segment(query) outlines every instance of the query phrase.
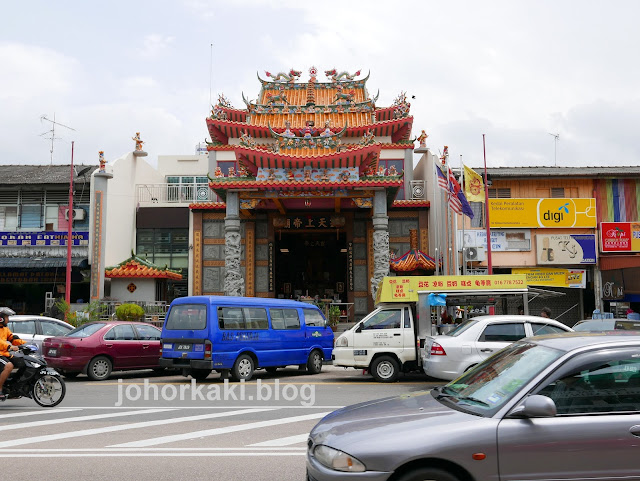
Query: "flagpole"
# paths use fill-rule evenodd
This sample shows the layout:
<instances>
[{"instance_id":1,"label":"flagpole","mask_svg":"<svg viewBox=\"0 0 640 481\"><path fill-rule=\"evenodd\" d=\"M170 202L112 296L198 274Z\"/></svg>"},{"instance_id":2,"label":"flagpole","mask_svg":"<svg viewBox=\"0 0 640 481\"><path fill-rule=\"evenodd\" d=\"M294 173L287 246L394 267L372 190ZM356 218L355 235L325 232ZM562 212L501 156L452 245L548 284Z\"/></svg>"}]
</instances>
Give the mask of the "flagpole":
<instances>
[{"instance_id":1,"label":"flagpole","mask_svg":"<svg viewBox=\"0 0 640 481\"><path fill-rule=\"evenodd\" d=\"M71 263L72 259L72 245L73 241L72 238L73 216L73 190L74 168L74 141L71 142L71 159L70 174L69 195L67 241L67 258L65 286L65 300L70 306L71 302L71 281L72 267ZM67 318L68 311L65 315L65 321Z\"/></svg>"},{"instance_id":2,"label":"flagpole","mask_svg":"<svg viewBox=\"0 0 640 481\"><path fill-rule=\"evenodd\" d=\"M492 275L492 257L491 250L490 223L489 210L488 184L486 160L485 134L483 134L483 145L484 167L484 176L485 198L485 213L487 245L488 275Z\"/></svg>"},{"instance_id":3,"label":"flagpole","mask_svg":"<svg viewBox=\"0 0 640 481\"><path fill-rule=\"evenodd\" d=\"M435 169L439 167L433 161L432 165L433 169L432 175L434 176L434 190L436 194L434 197L435 206L434 204L435 217L434 219L435 235L434 237L435 239L436 275L440 275L440 251L441 249L440 228L439 224L440 220L440 190L438 187L438 178Z\"/></svg>"},{"instance_id":4,"label":"flagpole","mask_svg":"<svg viewBox=\"0 0 640 481\"><path fill-rule=\"evenodd\" d=\"M463 214L462 219L462 275L466 275L467 265L465 258L465 217ZM460 156L461 183L460 181L462 191L464 192L464 165L462 159L462 154ZM457 252L456 255L457 257Z\"/></svg>"},{"instance_id":5,"label":"flagpole","mask_svg":"<svg viewBox=\"0 0 640 481\"><path fill-rule=\"evenodd\" d=\"M449 266L449 248L450 244L449 235L450 211L449 208L449 196L450 194L448 186L445 195L445 223L445 250L446 248L445 257L445 275L450 275ZM449 185L448 172L448 153L446 149L443 155L444 159L444 170L447 181L447 186Z\"/></svg>"}]
</instances>

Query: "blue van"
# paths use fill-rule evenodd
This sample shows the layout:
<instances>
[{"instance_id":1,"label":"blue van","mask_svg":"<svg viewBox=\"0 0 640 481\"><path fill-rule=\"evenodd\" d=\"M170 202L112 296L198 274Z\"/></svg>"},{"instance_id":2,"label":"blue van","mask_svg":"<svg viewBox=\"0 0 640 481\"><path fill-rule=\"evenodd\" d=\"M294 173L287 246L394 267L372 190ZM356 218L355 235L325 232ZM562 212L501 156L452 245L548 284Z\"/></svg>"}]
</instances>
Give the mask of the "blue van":
<instances>
[{"instance_id":1,"label":"blue van","mask_svg":"<svg viewBox=\"0 0 640 481\"><path fill-rule=\"evenodd\" d=\"M197 380L203 380L214 370L235 380L249 380L256 369L262 368L274 373L279 366L296 365L314 374L321 372L323 359L331 359L334 337L333 332L320 309L315 305L291 300L264 298L213 296L190 296L175 299L171 304L162 329L162 353L159 366L170 368L180 368L185 375L190 375Z\"/></svg>"}]
</instances>

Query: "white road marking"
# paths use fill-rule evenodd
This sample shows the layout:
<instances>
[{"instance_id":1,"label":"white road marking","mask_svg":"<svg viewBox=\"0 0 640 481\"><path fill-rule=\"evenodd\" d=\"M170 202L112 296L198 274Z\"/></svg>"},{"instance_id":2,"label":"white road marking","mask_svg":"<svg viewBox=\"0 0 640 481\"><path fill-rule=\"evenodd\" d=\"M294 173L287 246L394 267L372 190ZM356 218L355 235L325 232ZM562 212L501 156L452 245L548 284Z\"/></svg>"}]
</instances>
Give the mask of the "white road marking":
<instances>
[{"instance_id":1,"label":"white road marking","mask_svg":"<svg viewBox=\"0 0 640 481\"><path fill-rule=\"evenodd\" d=\"M164 419L127 424L88 429L76 431L30 437L4 441L0 442L0 448L50 441L55 441L63 439L107 433L142 428L159 425L164 425L190 421L245 414L263 411L268 411L272 409L245 409L243 410L224 412L218 412L210 414L177 418ZM165 411L171 409L165 409L160 411ZM146 414L146 411L141 412Z\"/></svg>"},{"instance_id":2,"label":"white road marking","mask_svg":"<svg viewBox=\"0 0 640 481\"><path fill-rule=\"evenodd\" d=\"M309 436L307 432L307 434L302 434L285 437L252 444L248 445L250 447L281 447L288 446L292 444L302 443L306 442Z\"/></svg>"},{"instance_id":3,"label":"white road marking","mask_svg":"<svg viewBox=\"0 0 640 481\"><path fill-rule=\"evenodd\" d=\"M10 413L4 414L0 414L0 419L16 417L28 416L46 414L53 414L69 412L75 411L82 410L82 408L56 408L52 409L45 409L37 411L27 411Z\"/></svg>"},{"instance_id":4,"label":"white road marking","mask_svg":"<svg viewBox=\"0 0 640 481\"><path fill-rule=\"evenodd\" d=\"M108 446L110 448L130 447L132 448L145 447L198 438L261 428L321 418L330 413L328 412L321 412L312 414L271 420L254 422L250 423L191 432L182 434L178 434L165 436ZM4 443L0 443L0 448L3 447Z\"/></svg>"},{"instance_id":5,"label":"white road marking","mask_svg":"<svg viewBox=\"0 0 640 481\"><path fill-rule=\"evenodd\" d=\"M259 451L249 452L244 451L228 452L164 452L160 453L148 452L119 452L115 453L107 452L83 453L68 453L38 454L16 453L6 454L0 451L0 458L80 458L97 457L101 458L110 457L116 457L120 458L127 457L164 457L229 457L233 456L244 457L254 457L258 456L269 457L296 456L306 456L306 449L299 452L263 452Z\"/></svg>"},{"instance_id":6,"label":"white road marking","mask_svg":"<svg viewBox=\"0 0 640 481\"><path fill-rule=\"evenodd\" d=\"M127 416L146 414L175 410L175 408L159 408L157 409L152 409L131 411L115 413L90 415L74 417L52 419L37 421L12 424L1 428L2 432L19 429L36 427L48 425L63 424L71 422L78 422Z\"/></svg>"}]
</instances>

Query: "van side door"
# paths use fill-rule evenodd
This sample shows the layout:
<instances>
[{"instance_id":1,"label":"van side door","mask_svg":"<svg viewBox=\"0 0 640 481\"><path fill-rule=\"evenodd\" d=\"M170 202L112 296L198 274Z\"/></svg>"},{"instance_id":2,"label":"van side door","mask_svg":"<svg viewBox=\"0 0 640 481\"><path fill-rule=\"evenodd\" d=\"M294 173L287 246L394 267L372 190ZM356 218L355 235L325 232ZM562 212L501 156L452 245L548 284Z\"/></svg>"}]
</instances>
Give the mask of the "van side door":
<instances>
[{"instance_id":1,"label":"van side door","mask_svg":"<svg viewBox=\"0 0 640 481\"><path fill-rule=\"evenodd\" d=\"M356 362L360 361L367 364L373 355L378 352L394 352L400 356L404 348L404 337L403 306L393 307L382 308L376 312L366 320L361 323L354 334L354 358ZM406 330L413 332L410 328Z\"/></svg>"},{"instance_id":2,"label":"van side door","mask_svg":"<svg viewBox=\"0 0 640 481\"><path fill-rule=\"evenodd\" d=\"M298 309L292 308L270 308L269 311L271 322L273 345L273 349L269 351L267 362L271 365L278 365L282 366L296 364L303 364L307 362L305 343L305 333L302 327Z\"/></svg>"}]
</instances>

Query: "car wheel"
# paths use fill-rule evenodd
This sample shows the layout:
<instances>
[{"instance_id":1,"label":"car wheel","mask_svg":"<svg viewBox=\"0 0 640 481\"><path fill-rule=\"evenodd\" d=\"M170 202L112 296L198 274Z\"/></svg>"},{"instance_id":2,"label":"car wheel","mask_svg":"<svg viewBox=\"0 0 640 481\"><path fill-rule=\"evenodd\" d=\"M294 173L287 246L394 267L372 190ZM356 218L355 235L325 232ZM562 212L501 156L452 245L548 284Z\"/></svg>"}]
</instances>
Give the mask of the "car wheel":
<instances>
[{"instance_id":1,"label":"car wheel","mask_svg":"<svg viewBox=\"0 0 640 481\"><path fill-rule=\"evenodd\" d=\"M98 381L106 380L110 376L112 369L112 363L108 357L102 356L97 356L90 361L88 365L87 371L87 375L91 380Z\"/></svg>"},{"instance_id":2,"label":"car wheel","mask_svg":"<svg viewBox=\"0 0 640 481\"><path fill-rule=\"evenodd\" d=\"M208 377L211 372L211 370L203 369L191 369L189 375L190 373L191 377L197 381L203 381Z\"/></svg>"},{"instance_id":3,"label":"car wheel","mask_svg":"<svg viewBox=\"0 0 640 481\"><path fill-rule=\"evenodd\" d=\"M307 363L307 371L312 374L317 374L321 372L323 362L322 357L319 351L315 350L310 353Z\"/></svg>"},{"instance_id":4,"label":"car wheel","mask_svg":"<svg viewBox=\"0 0 640 481\"><path fill-rule=\"evenodd\" d=\"M277 367L266 367L265 370L268 373L272 374L277 372Z\"/></svg>"},{"instance_id":5,"label":"car wheel","mask_svg":"<svg viewBox=\"0 0 640 481\"><path fill-rule=\"evenodd\" d=\"M253 360L250 356L246 354L242 354L237 358L231 371L231 375L234 380L238 381L243 380L247 381L251 379L254 371L254 364Z\"/></svg>"},{"instance_id":6,"label":"car wheel","mask_svg":"<svg viewBox=\"0 0 640 481\"><path fill-rule=\"evenodd\" d=\"M408 472L398 478L398 481L460 481L459 479L448 472L439 469L427 468L422 468Z\"/></svg>"},{"instance_id":7,"label":"car wheel","mask_svg":"<svg viewBox=\"0 0 640 481\"><path fill-rule=\"evenodd\" d=\"M395 382L399 374L399 364L395 359L389 356L380 356L371 363L369 371L377 382Z\"/></svg>"},{"instance_id":8,"label":"car wheel","mask_svg":"<svg viewBox=\"0 0 640 481\"><path fill-rule=\"evenodd\" d=\"M81 372L69 372L66 371L62 372L62 374L65 378L69 379L73 379L77 377L80 373Z\"/></svg>"}]
</instances>

